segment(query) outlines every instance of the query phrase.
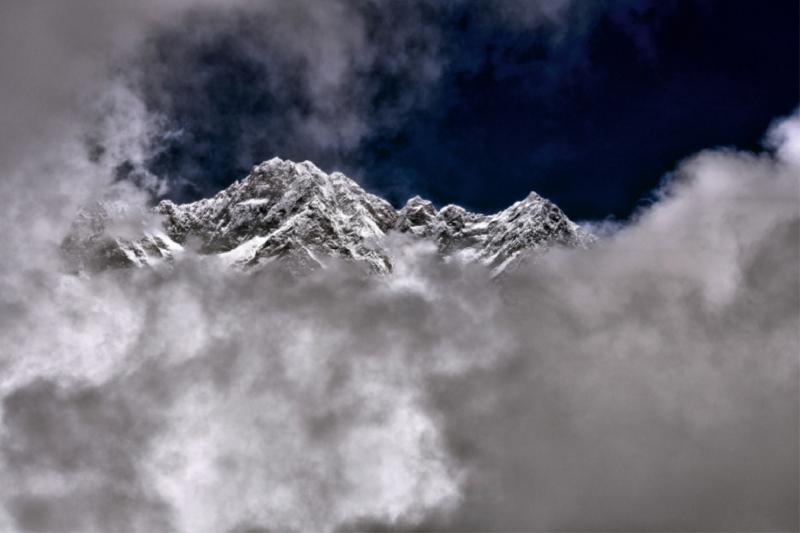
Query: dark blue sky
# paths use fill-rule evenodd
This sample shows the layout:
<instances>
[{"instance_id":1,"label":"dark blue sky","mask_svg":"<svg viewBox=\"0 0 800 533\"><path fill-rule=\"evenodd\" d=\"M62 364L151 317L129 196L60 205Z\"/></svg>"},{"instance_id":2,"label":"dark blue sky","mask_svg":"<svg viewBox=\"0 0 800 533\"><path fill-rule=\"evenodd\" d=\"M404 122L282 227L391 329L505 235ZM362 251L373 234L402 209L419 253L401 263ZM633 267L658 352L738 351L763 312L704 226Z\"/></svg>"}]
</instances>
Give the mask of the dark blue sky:
<instances>
[{"instance_id":1,"label":"dark blue sky","mask_svg":"<svg viewBox=\"0 0 800 533\"><path fill-rule=\"evenodd\" d=\"M253 34L243 22L224 26L204 20L189 21L184 29L158 35L144 59L146 102L183 133L164 139L164 147L149 163L151 170L173 181L170 197L181 202L207 196L245 176L252 164L274 157L313 161L327 171L342 170L397 206L416 193L441 206L452 202L487 214L504 208L533 190L554 201L573 219L626 218L641 200L680 159L701 149L724 145L759 151L759 140L773 118L791 112L800 100L800 8L797 1L690 0L634 1L579 3L560 25L528 26L497 22L490 2L475 0L444 9L428 2L384 2L383 12L368 2L351 2L367 22L369 43L380 58L353 76L352 108L368 117L369 131L353 144L333 144L311 139L296 127L298 117L337 121L335 113L319 114L300 65L276 56L268 63L252 60ZM421 38L406 41L404 52L412 58L406 70L393 67L392 32L414 33L418 24ZM414 74L427 54L435 53L444 67L438 79L421 83ZM440 38L434 42L425 39L432 27Z\"/></svg>"}]
</instances>

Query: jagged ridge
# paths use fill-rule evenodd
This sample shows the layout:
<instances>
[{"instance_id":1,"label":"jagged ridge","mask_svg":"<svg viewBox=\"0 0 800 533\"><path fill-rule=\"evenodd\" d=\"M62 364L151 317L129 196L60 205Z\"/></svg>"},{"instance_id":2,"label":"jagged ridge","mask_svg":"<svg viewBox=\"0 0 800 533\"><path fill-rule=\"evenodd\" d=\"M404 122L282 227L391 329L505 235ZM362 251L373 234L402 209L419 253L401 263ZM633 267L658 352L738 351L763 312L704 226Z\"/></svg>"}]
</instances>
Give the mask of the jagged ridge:
<instances>
[{"instance_id":1,"label":"jagged ridge","mask_svg":"<svg viewBox=\"0 0 800 533\"><path fill-rule=\"evenodd\" d=\"M434 241L442 254L485 264L497 276L525 258L545 251L554 245L578 248L589 246L596 239L566 217L558 207L534 193L495 215L474 214L454 204L437 211L431 203L418 197L413 198L398 212L389 203L363 190L357 183L338 172L327 175L310 162L296 163L276 158L256 166L246 178L211 198L179 206L165 199L154 210L163 217L164 233L146 235L137 241L101 239L105 211L98 216L82 213L82 222L64 244L74 257L81 241L117 266L145 265L164 260L171 261L175 252L188 245L203 254L216 254L231 264L252 268L279 259L296 273L322 266L327 257L366 264L373 272L386 273L392 271L392 257L385 244L385 235L392 230Z\"/></svg>"}]
</instances>

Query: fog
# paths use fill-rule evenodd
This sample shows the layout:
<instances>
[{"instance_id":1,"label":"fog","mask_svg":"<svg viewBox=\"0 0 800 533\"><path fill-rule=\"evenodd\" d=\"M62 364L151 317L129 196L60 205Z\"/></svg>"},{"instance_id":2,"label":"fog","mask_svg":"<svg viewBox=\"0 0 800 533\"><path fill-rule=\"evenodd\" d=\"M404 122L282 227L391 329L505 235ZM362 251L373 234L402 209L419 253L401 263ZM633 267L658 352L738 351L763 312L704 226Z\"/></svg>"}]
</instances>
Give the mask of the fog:
<instances>
[{"instance_id":1,"label":"fog","mask_svg":"<svg viewBox=\"0 0 800 533\"><path fill-rule=\"evenodd\" d=\"M4 74L0 87L0 119L5 126L0 139L0 163L41 159L42 146L61 145L66 135L80 137L93 162L108 166L114 177L133 180L157 196L167 196L176 201L198 200L237 180L250 166L277 155L285 159L312 160L322 168L344 170L357 179L362 170L354 162L362 142L378 135L393 137L407 118L436 104L433 96L444 69L453 58L442 26L466 5L475 13L475 24L485 28L512 27L519 31L544 27L555 43L584 30L585 22L602 7L562 0L533 2L507 0L491 6L480 0L402 2L395 0L232 0L111 1L79 0L57 5L43 0L11 0L2 6L0 66ZM407 194L400 182L395 192L404 201Z\"/></svg>"},{"instance_id":2,"label":"fog","mask_svg":"<svg viewBox=\"0 0 800 533\"><path fill-rule=\"evenodd\" d=\"M37 2L4 3L1 35L16 45L2 48L2 91L0 288L0 529L6 531L169 531L393 529L448 530L766 531L798 530L800 401L800 115L778 118L768 130L763 154L715 148L687 158L664 181L653 202L624 223L588 225L603 239L588 251L553 251L495 283L480 266L443 261L431 245L390 235L396 266L391 277L370 276L344 263L297 278L273 267L247 274L187 251L170 269L135 269L76 276L68 273L59 247L78 209L99 198L124 200L133 216L117 231L140 231L159 223L146 214L153 196L180 185L174 176L151 173L146 164L172 134L146 94L165 79L147 75L153 35L202 35L229 6L213 2L96 4L87 0L68 12ZM272 24L267 49L307 60L298 81L315 110L293 125L291 143L344 146L419 104L437 71L436 33L420 53L397 67L419 74L407 96L377 115L365 114L355 95L370 94L369 84L351 89L351 65L374 60L359 31L336 32L336 21L358 21L349 2L241 4ZM520 24L558 24L567 3L543 1L523 14L511 2L501 11ZM309 36L322 27L329 40L279 39L274 35ZM119 180L119 166L127 161L133 170Z\"/></svg>"}]
</instances>

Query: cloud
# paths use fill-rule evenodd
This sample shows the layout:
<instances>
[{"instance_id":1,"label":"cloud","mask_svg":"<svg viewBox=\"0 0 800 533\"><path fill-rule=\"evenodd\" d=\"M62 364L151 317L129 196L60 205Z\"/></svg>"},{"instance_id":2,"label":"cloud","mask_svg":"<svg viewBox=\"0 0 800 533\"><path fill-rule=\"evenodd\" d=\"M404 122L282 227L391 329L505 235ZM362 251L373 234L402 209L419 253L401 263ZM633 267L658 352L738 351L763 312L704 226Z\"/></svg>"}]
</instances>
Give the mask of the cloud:
<instances>
[{"instance_id":1,"label":"cloud","mask_svg":"<svg viewBox=\"0 0 800 533\"><path fill-rule=\"evenodd\" d=\"M146 0L140 2L79 0L66 4L56 4L42 0L10 0L2 5L0 66L4 73L0 88L0 100L3 104L0 116L5 127L0 138L0 161L4 164L23 159L42 148L43 142L63 132L81 113L81 107L91 102L108 73L108 65L139 44L153 24L174 24L186 9L220 4L211 0L173 0L165 3Z\"/></svg>"},{"instance_id":2,"label":"cloud","mask_svg":"<svg viewBox=\"0 0 800 533\"><path fill-rule=\"evenodd\" d=\"M297 280L269 271L253 276L216 268L206 262L186 265L164 278L145 271L123 280L114 274L87 279L68 278L42 295L30 290L23 320L5 332L9 354L24 353L24 357L5 359L2 422L7 435L2 455L4 479L14 479L2 495L16 528L27 530L146 529L148 524L166 523L181 530L225 530L233 528L325 529L366 519L389 522L419 520L431 508L451 508L458 504L461 468L451 460L439 430L439 416L426 405L425 385L429 375L457 373L474 364L488 364L507 342L491 311L502 304L483 273L472 274L480 283L466 292L469 277L436 267L434 251L425 248L409 267L421 271L393 281L363 280L350 271ZM479 351L464 358L466 348Z\"/></svg>"},{"instance_id":3,"label":"cloud","mask_svg":"<svg viewBox=\"0 0 800 533\"><path fill-rule=\"evenodd\" d=\"M250 4L239 10L189 12L184 22L157 33L130 66L137 74L134 86L147 109L166 118L161 138L155 142L160 151L144 163L150 170L173 181L172 197L178 199L191 198L218 190L254 164L276 155L295 160L310 159L323 166L342 164L371 135L396 128L407 113L426 106L445 62L441 49L441 19L446 9L429 2L351 1L320 2L307 0Z\"/></svg>"},{"instance_id":4,"label":"cloud","mask_svg":"<svg viewBox=\"0 0 800 533\"><path fill-rule=\"evenodd\" d=\"M193 530L392 527L438 529L773 530L797 527L798 409L799 232L797 167L789 154L798 116L775 125L775 155L716 150L693 155L664 183L658 201L598 247L588 251L555 252L496 286L482 270L440 261L431 246L397 241L398 270L390 279L367 278L342 266L297 279L273 270L248 275L190 256L170 273L140 270L77 278L26 263L15 293L3 292L2 467L6 530L168 529Z\"/></svg>"},{"instance_id":5,"label":"cloud","mask_svg":"<svg viewBox=\"0 0 800 533\"><path fill-rule=\"evenodd\" d=\"M501 369L477 373L470 379L452 381L440 399L448 413L448 435L466 462L476 465L477 488L453 529L540 530L788 530L797 528L798 466L798 373L800 290L800 218L797 163L789 156L800 117L797 113L773 126L777 157L724 150L705 151L686 160L661 188L658 201L598 248L579 254L553 254L507 283L516 304L508 317L520 348Z\"/></svg>"},{"instance_id":6,"label":"cloud","mask_svg":"<svg viewBox=\"0 0 800 533\"><path fill-rule=\"evenodd\" d=\"M493 9L476 0L454 2L373 0L239 2L234 4L198 0L164 7L146 3L136 9L129 25L117 20L121 8L105 9L112 32L94 37L98 43L122 41L111 59L118 73L108 93L128 92L127 104L117 100L111 106L107 96L93 99L98 125L89 135L89 149L97 160L115 165L122 179L133 173L155 175L171 185L168 194L176 201L192 200L214 193L260 161L276 156L298 160L310 159L322 167L358 171L358 158L364 143L381 136L392 138L410 117L435 105L443 74L458 53L446 42L460 10L472 12L486 31L511 25L516 29L571 27L594 10L582 8L580 18L571 2L503 2ZM106 122L125 123L132 112L150 126L143 152L130 159L105 146L116 142L115 132L102 130ZM59 57L54 63L61 65L86 59L76 52L76 57ZM83 84L85 74L79 72L71 82ZM113 39L117 32L129 39Z\"/></svg>"},{"instance_id":7,"label":"cloud","mask_svg":"<svg viewBox=\"0 0 800 533\"><path fill-rule=\"evenodd\" d=\"M179 35L177 58L209 36L249 27L246 17L213 21L214 3L117 5L105 11L88 0L72 7L101 21L49 10L46 17L64 18L64 33L16 31L9 20L58 27L37 15L37 3L4 3L3 37L32 45L16 56L1 46L3 66L20 75L5 78L2 90L3 118L22 125L21 134L3 136L0 191L0 447L0 528L7 531L356 529L547 530L797 530L799 297L798 114L775 122L763 154L711 149L688 159L665 181L656 201L590 251L552 253L497 285L481 269L440 261L431 247L396 237L397 271L388 279L366 278L343 265L295 279L273 269L246 275L190 254L171 271L111 271L87 279L64 274L58 247L77 209L99 197L115 197L143 210L164 176L140 172L135 179L118 179L126 161L138 172L167 145L163 136L189 134L167 127L139 83L178 83L170 76L137 78L124 68L111 83L92 51L119 40L122 49L148 35ZM403 31L376 50L410 51L405 55L374 58L367 46L370 4L299 4L277 3L257 7L252 24L268 20L265 8L281 15L240 52L256 56L268 82L273 61L288 61L296 70L280 70L274 95L289 90L295 75L308 99L285 124L319 142L356 143L361 128L389 123L414 104L400 99L365 120L358 95L378 95L368 76L351 81L354 65L407 71L437 60L435 32L416 52ZM72 103L94 79L103 86L99 119L74 122ZM388 21L421 15L400 6ZM353 130L333 131L349 117L357 122ZM337 119L316 127L310 116ZM264 58L263 50L278 50L277 58ZM320 30L324 47L310 42ZM147 53L169 48L156 42Z\"/></svg>"},{"instance_id":8,"label":"cloud","mask_svg":"<svg viewBox=\"0 0 800 533\"><path fill-rule=\"evenodd\" d=\"M0 166L9 169L32 159L41 159L44 150L59 149L65 136L84 136L89 159L100 164L111 179L129 179L158 196L166 193L176 200L198 199L230 183L253 165L276 155L283 158L315 161L319 166L359 172L358 156L364 142L382 135L391 139L411 115L435 106L440 80L455 54L446 41L460 10L476 13L474 19L487 28L571 28L592 11L568 1L520 2L509 0L490 7L478 0L401 2L396 0L270 1L175 0L168 2L143 2L79 0L65 7L42 1L12 0L3 4L0 100L0 120L7 125L0 139Z\"/></svg>"}]
</instances>

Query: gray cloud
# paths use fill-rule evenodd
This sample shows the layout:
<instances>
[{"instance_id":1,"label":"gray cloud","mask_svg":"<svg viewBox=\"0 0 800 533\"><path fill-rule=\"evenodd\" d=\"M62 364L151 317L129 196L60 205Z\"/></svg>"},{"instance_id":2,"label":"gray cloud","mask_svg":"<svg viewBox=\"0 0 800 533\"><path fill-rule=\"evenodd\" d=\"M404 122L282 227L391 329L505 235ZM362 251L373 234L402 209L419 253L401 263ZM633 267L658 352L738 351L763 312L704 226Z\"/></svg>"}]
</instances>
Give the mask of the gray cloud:
<instances>
[{"instance_id":1,"label":"gray cloud","mask_svg":"<svg viewBox=\"0 0 800 533\"><path fill-rule=\"evenodd\" d=\"M241 2L237 7L209 8L205 3L187 10L179 22L152 27L142 47L127 57L115 82L127 92L125 99L116 98L96 110L100 124L89 136L91 149L102 162L112 164L127 177L132 170L152 184L152 172L173 184L169 194L178 201L211 194L254 164L276 155L291 159L311 159L325 168L342 168L358 173L352 162L363 142L381 134L391 139L411 114L427 110L434 104L439 81L450 60L446 37L458 9L469 7L476 12L476 24L488 28L512 25L517 29L540 27L565 29L552 32L554 40L564 39L566 30L578 32L599 8L576 8L572 2L518 2L510 0L489 6L477 0L444 3L428 0L405 2L393 0L339 0L332 2L282 0L269 2ZM108 124L126 123L133 112L149 126L139 150L128 158L113 147L119 140Z\"/></svg>"},{"instance_id":2,"label":"gray cloud","mask_svg":"<svg viewBox=\"0 0 800 533\"><path fill-rule=\"evenodd\" d=\"M787 157L778 159L723 150L704 152L687 160L662 188L660 200L602 246L579 255L554 255L510 281L508 289L517 303L511 317L520 347L504 370L477 374L466 382L453 381L441 399L451 412L448 433L467 459L477 465L478 477L492 481L475 494L454 529L643 531L648 530L795 530L798 526L798 310L800 306L800 270L797 167L789 162L792 142L787 135L778 151ZM797 127L797 115L773 130L783 135Z\"/></svg>"},{"instance_id":3,"label":"gray cloud","mask_svg":"<svg viewBox=\"0 0 800 533\"><path fill-rule=\"evenodd\" d=\"M493 313L502 303L482 272L459 276L457 270L437 268L433 250L425 250L408 266L415 270L394 281L365 281L346 271L297 281L269 271L253 276L223 271L204 263L182 267L163 279L147 271L124 281L112 276L72 281L42 299L58 298L71 309L46 310L46 302L29 302L26 319L5 336L20 339L13 352L27 354L7 364L2 419L9 436L3 455L5 479L19 480L5 488L8 514L19 529L146 529L145 524L163 522L182 530L225 530L233 528L324 529L369 518L379 521L418 520L430 509L457 505L462 468L449 456L439 430L439 415L425 405L425 384L430 375L455 374L477 364L489 364L508 344ZM79 496L81 506L70 505Z\"/></svg>"},{"instance_id":4,"label":"gray cloud","mask_svg":"<svg viewBox=\"0 0 800 533\"><path fill-rule=\"evenodd\" d=\"M189 13L184 23L156 33L139 55L131 59L130 68L138 74L130 85L149 113L161 113L166 119L154 144L158 148L144 164L173 182L173 198L210 193L256 163L277 154L290 159L311 159L324 166L338 165L370 135L397 128L408 112L425 108L443 67L440 20L447 9L430 2L360 1L343 0L334 2L286 1L255 4L240 10L220 13L196 10Z\"/></svg>"},{"instance_id":5,"label":"gray cloud","mask_svg":"<svg viewBox=\"0 0 800 533\"><path fill-rule=\"evenodd\" d=\"M312 159L322 166L339 165L367 136L396 130L408 113L425 109L448 60L441 23L468 0L445 3L428 0L402 2L393 0L269 1L173 0L169 2L143 2L79 0L63 5L50 2L12 0L3 4L0 98L0 120L5 126L0 134L0 166L8 171L31 159L42 160L44 150L61 150L64 136L85 137L89 159L100 165L106 180L125 177L159 195L170 182L173 196L213 193L220 183L207 183L209 173L224 181L228 175L274 155L298 159ZM534 2L506 1L479 9L479 24L573 28L593 10L563 0Z\"/></svg>"},{"instance_id":6,"label":"gray cloud","mask_svg":"<svg viewBox=\"0 0 800 533\"><path fill-rule=\"evenodd\" d=\"M666 180L658 201L596 249L554 253L496 286L483 271L440 261L430 246L397 242L398 270L390 279L366 279L342 266L297 279L269 269L254 275L223 269L211 261L188 257L171 272L110 272L86 280L31 266L18 277L18 300L3 292L2 466L5 530L177 529L182 530L371 528L485 530L782 530L797 528L798 466L798 340L800 259L795 117L774 127L775 157L722 150L698 153Z\"/></svg>"},{"instance_id":7,"label":"gray cloud","mask_svg":"<svg viewBox=\"0 0 800 533\"><path fill-rule=\"evenodd\" d=\"M173 271L110 272L87 279L62 274L58 247L79 205L110 195L143 208L149 196L127 181L113 183L115 168L125 160L139 164L159 148L160 117L148 110L126 70L110 85L98 47L137 45L153 24L180 24L187 8L214 10L213 3L117 5L104 9L89 1L39 13L35 2L4 2L1 36L13 45L0 47L4 72L2 118L21 129L2 138L0 283L0 530L16 531L303 529L368 528L483 530L787 530L798 529L798 351L800 255L798 116L776 122L767 139L771 152L759 155L723 150L698 153L666 180L657 201L591 251L554 253L496 286L481 270L441 262L427 246L397 241L398 270L390 279L366 279L342 265L297 280L272 269L249 276L188 255ZM318 115L334 114L352 65L374 61L360 46L363 26L340 36L318 16L345 24L350 4L273 4L258 9L284 10L266 38L285 58L309 62L299 72L314 97ZM99 104L113 110L87 129L101 138L106 153L92 161L82 140L87 128L70 109L93 81L101 85ZM315 35L323 31L325 47L283 35ZM143 175L138 184L157 189L159 177ZM21 32L32 25L33 21L52 31ZM357 106L344 108L360 121Z\"/></svg>"},{"instance_id":8,"label":"gray cloud","mask_svg":"<svg viewBox=\"0 0 800 533\"><path fill-rule=\"evenodd\" d=\"M3 103L0 117L4 126L0 140L2 162L19 161L15 156L29 156L43 147L41 143L64 131L96 93L106 76L108 63L139 43L151 24L175 21L186 8L217 3L209 0L176 0L169 2L143 1L139 2L82 0L57 4L40 0L10 0L2 5L0 68L4 73L0 88L0 99Z\"/></svg>"}]
</instances>

